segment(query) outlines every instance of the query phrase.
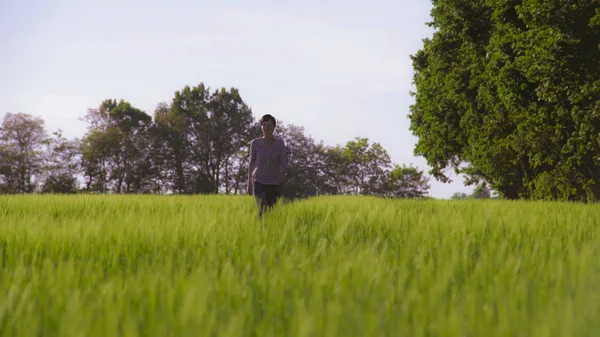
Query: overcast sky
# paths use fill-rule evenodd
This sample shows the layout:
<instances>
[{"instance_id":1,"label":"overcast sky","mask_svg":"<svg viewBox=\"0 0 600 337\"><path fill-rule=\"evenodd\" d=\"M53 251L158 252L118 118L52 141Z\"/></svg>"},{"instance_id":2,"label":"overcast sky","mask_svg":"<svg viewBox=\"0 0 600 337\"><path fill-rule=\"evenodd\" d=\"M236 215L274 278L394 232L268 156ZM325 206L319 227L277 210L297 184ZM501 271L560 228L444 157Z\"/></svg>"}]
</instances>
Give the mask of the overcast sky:
<instances>
[{"instance_id":1,"label":"overcast sky","mask_svg":"<svg viewBox=\"0 0 600 337\"><path fill-rule=\"evenodd\" d=\"M209 88L236 87L257 117L268 112L284 122L304 126L307 134L330 145L342 144L358 136L380 143L389 153L394 163L413 164L426 171L430 170L424 159L412 156L416 139L409 130L409 106L413 101L408 92L413 89L411 56L421 47L422 39L431 36L432 30L424 24L430 20L431 1L386 0L362 1L349 0L262 1L239 1L69 0L0 0L0 119L7 112L23 112L42 117L50 133L60 127L68 137L81 137L87 125L79 120L89 108L95 108L106 98L124 99L151 115L159 102L169 102L177 90L204 82ZM431 178L430 196L447 199L455 192L470 192L474 188L462 186L463 179L453 176L454 184L442 184Z\"/></svg>"}]
</instances>

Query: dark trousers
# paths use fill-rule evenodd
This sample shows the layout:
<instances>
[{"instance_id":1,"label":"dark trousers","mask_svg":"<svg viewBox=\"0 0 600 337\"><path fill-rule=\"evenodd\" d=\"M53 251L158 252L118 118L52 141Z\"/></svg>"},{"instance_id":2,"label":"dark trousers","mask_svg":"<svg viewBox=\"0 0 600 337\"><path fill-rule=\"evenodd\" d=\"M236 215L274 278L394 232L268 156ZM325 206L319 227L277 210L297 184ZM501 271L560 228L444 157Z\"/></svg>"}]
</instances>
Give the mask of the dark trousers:
<instances>
[{"instance_id":1,"label":"dark trousers","mask_svg":"<svg viewBox=\"0 0 600 337\"><path fill-rule=\"evenodd\" d=\"M281 185L272 185L262 184L255 181L253 185L253 192L257 205L259 208L259 217L262 217L263 213L275 205L277 201L281 195Z\"/></svg>"}]
</instances>

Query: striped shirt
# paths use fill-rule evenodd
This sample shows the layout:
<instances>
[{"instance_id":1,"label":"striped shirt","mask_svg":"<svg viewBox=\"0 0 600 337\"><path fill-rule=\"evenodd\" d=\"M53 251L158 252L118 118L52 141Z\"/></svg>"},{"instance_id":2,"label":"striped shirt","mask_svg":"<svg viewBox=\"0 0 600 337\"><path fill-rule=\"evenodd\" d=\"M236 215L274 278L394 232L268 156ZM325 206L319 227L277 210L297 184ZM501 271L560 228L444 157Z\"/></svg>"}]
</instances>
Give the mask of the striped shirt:
<instances>
[{"instance_id":1,"label":"striped shirt","mask_svg":"<svg viewBox=\"0 0 600 337\"><path fill-rule=\"evenodd\" d=\"M267 149L263 138L255 138L251 143L251 152L249 168L252 170L252 176L253 180L259 183L273 185L279 185L280 181L287 172L288 161L287 150L288 150L282 138L275 136L275 140L270 149Z\"/></svg>"}]
</instances>

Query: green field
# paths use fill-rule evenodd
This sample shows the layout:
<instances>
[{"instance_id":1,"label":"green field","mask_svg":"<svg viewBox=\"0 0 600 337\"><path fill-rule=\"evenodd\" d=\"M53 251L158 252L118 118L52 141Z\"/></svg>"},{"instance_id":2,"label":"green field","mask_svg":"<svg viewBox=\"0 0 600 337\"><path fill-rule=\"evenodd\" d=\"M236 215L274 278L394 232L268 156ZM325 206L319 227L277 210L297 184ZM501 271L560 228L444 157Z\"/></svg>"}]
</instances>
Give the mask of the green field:
<instances>
[{"instance_id":1,"label":"green field","mask_svg":"<svg viewBox=\"0 0 600 337\"><path fill-rule=\"evenodd\" d=\"M386 200L354 197L328 197L316 198L277 207L261 224L255 216L255 205L250 197L213 196L0 196L0 336L419 336L600 336L600 205L487 201Z\"/></svg>"}]
</instances>

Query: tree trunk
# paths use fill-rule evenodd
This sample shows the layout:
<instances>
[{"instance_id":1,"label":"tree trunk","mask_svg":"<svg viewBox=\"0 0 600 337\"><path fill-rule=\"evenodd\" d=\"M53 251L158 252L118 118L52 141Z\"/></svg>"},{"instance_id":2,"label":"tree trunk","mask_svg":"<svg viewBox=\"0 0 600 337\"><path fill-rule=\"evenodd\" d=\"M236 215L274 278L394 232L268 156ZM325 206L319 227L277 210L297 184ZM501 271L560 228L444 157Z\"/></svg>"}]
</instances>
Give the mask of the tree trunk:
<instances>
[{"instance_id":1,"label":"tree trunk","mask_svg":"<svg viewBox=\"0 0 600 337\"><path fill-rule=\"evenodd\" d=\"M229 188L229 157L227 157L225 163L225 193L228 195L230 193Z\"/></svg>"},{"instance_id":2,"label":"tree trunk","mask_svg":"<svg viewBox=\"0 0 600 337\"><path fill-rule=\"evenodd\" d=\"M185 179L183 171L183 166L181 158L176 153L175 164L175 171L176 175L175 180L176 178L174 189L180 194L185 192Z\"/></svg>"},{"instance_id":3,"label":"tree trunk","mask_svg":"<svg viewBox=\"0 0 600 337\"><path fill-rule=\"evenodd\" d=\"M218 194L219 192L220 181L219 177L220 171L220 165L218 162L214 171L215 175L214 173L215 180L214 181L215 194Z\"/></svg>"}]
</instances>

